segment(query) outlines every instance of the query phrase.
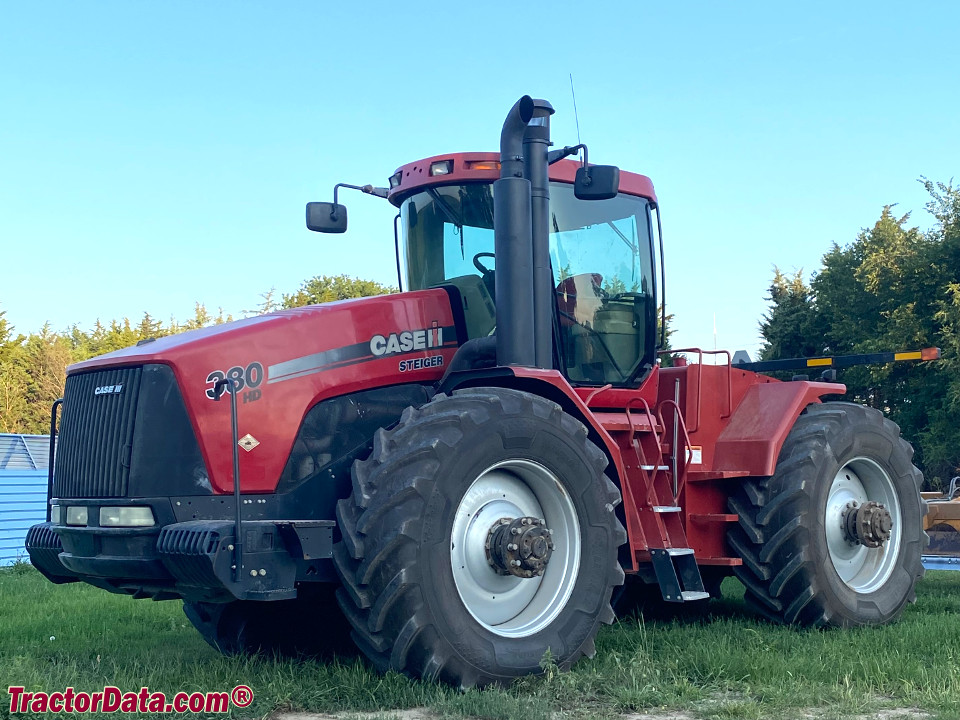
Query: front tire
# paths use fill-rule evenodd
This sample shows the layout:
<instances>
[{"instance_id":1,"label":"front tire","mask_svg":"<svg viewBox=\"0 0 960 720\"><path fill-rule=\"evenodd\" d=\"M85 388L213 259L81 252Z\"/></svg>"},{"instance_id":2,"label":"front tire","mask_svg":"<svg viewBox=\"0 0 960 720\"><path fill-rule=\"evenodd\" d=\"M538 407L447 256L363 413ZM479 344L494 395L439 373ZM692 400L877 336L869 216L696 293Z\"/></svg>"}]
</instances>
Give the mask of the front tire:
<instances>
[{"instance_id":1,"label":"front tire","mask_svg":"<svg viewBox=\"0 0 960 720\"><path fill-rule=\"evenodd\" d=\"M739 523L728 532L728 542L744 563L734 570L746 588L745 599L757 612L775 621L808 626L854 626L883 624L898 619L907 603L915 601L914 585L923 575L921 552L925 542L921 519L926 509L919 493L923 475L912 463L913 448L899 436L899 428L877 410L850 403L833 402L808 406L799 417L781 449L775 473L771 477L744 481L729 500L730 511L739 514Z\"/></svg>"},{"instance_id":2,"label":"front tire","mask_svg":"<svg viewBox=\"0 0 960 720\"><path fill-rule=\"evenodd\" d=\"M612 622L611 591L624 580L616 550L627 538L615 512L621 493L603 473L608 459L588 438L586 428L554 403L537 396L511 389L477 388L438 396L421 408L408 408L394 430L377 432L371 457L353 465L353 495L338 504L337 517L344 541L334 546L334 561L344 583L338 595L359 647L381 671L390 669L463 687L509 683L514 677L542 671L541 660L548 650L559 667L567 668L582 655L592 655L600 622ZM547 555L546 565L515 568L497 554L499 534L515 530Z\"/></svg>"},{"instance_id":3,"label":"front tire","mask_svg":"<svg viewBox=\"0 0 960 720\"><path fill-rule=\"evenodd\" d=\"M226 603L184 602L183 607L186 616L208 644L224 655L258 654L288 656L308 655L327 658L356 652L344 627L343 616L334 597L333 586L325 583L303 587L297 599L277 601L234 601Z\"/></svg>"}]
</instances>

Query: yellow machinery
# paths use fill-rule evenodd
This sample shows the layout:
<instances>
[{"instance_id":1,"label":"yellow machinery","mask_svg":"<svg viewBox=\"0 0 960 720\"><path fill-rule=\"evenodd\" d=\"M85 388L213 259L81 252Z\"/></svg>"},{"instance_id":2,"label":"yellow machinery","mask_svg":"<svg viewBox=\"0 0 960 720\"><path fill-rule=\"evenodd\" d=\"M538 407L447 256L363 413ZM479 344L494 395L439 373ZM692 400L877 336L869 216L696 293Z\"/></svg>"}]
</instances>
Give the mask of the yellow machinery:
<instances>
[{"instance_id":1,"label":"yellow machinery","mask_svg":"<svg viewBox=\"0 0 960 720\"><path fill-rule=\"evenodd\" d=\"M924 566L928 569L960 570L960 476L953 478L946 493L926 492L921 494L928 505L928 512L924 519L924 528L930 538L930 544L923 557Z\"/></svg>"}]
</instances>

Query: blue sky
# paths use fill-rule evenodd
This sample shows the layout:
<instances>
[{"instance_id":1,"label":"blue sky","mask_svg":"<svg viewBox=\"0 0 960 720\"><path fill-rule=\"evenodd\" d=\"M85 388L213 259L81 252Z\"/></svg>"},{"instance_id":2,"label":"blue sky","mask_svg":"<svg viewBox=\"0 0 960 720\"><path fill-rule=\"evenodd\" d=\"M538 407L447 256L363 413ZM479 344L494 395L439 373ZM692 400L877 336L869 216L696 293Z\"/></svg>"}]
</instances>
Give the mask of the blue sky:
<instances>
[{"instance_id":1,"label":"blue sky","mask_svg":"<svg viewBox=\"0 0 960 720\"><path fill-rule=\"evenodd\" d=\"M0 307L19 332L33 332L48 321L55 330L128 316L188 319L197 301L239 316L272 287L289 293L314 274L344 274L394 282L392 207L367 196L349 195L351 232L338 238L307 232L302 209L308 200L329 200L333 183L380 184L403 163L441 152L496 149L504 113L522 93L546 98L554 104L553 138L562 145L577 140L568 75L574 74L581 135L593 161L651 175L661 201L666 249L668 310L675 314L675 345L713 346L714 313L720 347L755 349L773 267L810 272L833 242L848 243L891 202L927 227L920 176L946 181L960 173L960 100L956 91L960 54L960 2L922 2L878 2L501 3L4 2L0 8Z\"/></svg>"}]
</instances>

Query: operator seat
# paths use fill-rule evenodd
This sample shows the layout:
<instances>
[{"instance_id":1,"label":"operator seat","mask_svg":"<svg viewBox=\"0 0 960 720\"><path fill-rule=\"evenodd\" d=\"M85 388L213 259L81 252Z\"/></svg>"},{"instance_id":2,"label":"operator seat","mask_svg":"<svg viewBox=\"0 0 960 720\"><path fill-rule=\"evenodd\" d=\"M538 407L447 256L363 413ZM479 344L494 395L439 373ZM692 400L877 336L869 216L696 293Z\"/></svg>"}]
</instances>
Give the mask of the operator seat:
<instances>
[{"instance_id":1,"label":"operator seat","mask_svg":"<svg viewBox=\"0 0 960 720\"><path fill-rule=\"evenodd\" d=\"M572 381L589 382L605 382L606 372L603 363L603 353L595 348L593 328L597 311L603 306L602 284L603 278L599 273L582 273L562 279L556 288L561 340L563 346L567 375Z\"/></svg>"}]
</instances>

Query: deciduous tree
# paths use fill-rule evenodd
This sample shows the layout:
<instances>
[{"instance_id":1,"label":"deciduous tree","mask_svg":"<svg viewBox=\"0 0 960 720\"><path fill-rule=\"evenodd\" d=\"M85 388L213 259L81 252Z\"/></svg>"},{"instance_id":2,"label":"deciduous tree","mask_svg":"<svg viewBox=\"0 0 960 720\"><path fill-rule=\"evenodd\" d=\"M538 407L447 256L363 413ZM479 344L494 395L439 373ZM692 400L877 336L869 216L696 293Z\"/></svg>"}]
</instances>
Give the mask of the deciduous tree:
<instances>
[{"instance_id":1,"label":"deciduous tree","mask_svg":"<svg viewBox=\"0 0 960 720\"><path fill-rule=\"evenodd\" d=\"M346 275L329 276L320 274L304 282L298 291L292 294L283 294L282 307L290 308L339 300L387 294L397 292L395 287L384 285L375 281L352 278Z\"/></svg>"}]
</instances>

